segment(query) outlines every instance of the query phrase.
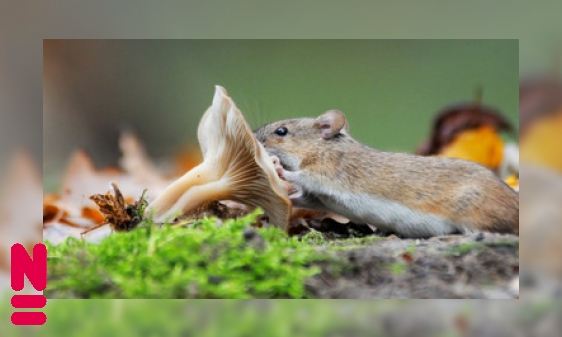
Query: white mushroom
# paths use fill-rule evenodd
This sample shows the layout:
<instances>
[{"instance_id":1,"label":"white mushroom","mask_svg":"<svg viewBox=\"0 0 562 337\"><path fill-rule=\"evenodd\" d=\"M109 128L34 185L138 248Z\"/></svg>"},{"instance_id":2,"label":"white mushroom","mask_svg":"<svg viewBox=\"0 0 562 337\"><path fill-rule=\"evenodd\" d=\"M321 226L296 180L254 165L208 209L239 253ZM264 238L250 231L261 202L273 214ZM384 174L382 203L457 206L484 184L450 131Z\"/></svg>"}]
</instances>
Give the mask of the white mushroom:
<instances>
[{"instance_id":1,"label":"white mushroom","mask_svg":"<svg viewBox=\"0 0 562 337\"><path fill-rule=\"evenodd\" d=\"M291 211L291 205L284 187L275 170L272 162L266 151L254 136L243 116L223 87L217 85L212 104L202 117L198 129L198 138L203 155L203 162L172 183L148 206L145 215L152 215L155 222L163 222L178 214L183 214L207 202L214 200L233 200L254 207L261 207L269 217L271 223L278 227L286 229Z\"/></svg>"}]
</instances>

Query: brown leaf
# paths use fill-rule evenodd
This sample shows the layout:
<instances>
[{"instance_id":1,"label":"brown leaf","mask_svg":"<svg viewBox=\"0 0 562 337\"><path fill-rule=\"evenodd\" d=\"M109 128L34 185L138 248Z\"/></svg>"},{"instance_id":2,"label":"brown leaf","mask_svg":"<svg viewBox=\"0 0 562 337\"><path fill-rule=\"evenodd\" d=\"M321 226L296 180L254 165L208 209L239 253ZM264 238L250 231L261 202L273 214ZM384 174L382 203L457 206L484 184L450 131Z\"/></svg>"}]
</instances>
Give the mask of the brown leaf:
<instances>
[{"instance_id":1,"label":"brown leaf","mask_svg":"<svg viewBox=\"0 0 562 337\"><path fill-rule=\"evenodd\" d=\"M146 205L146 201L144 201L144 196L141 196L139 200L134 204L127 204L124 199L116 183L112 182L111 184L114 194L109 191L103 195L97 194L90 196L90 199L96 203L104 217L103 223L109 223L112 228L116 231L128 231L136 227L142 219L142 210Z\"/></svg>"},{"instance_id":2,"label":"brown leaf","mask_svg":"<svg viewBox=\"0 0 562 337\"><path fill-rule=\"evenodd\" d=\"M76 233L88 232L105 224L105 216L100 212L97 204L88 197L106 189L109 182L114 181L126 191L127 195L122 195L124 203L133 204L136 196L142 193L144 187L135 181L132 175L112 167L96 170L90 157L83 151L75 151L63 176L60 193L43 196L43 236L60 242L64 235L77 237Z\"/></svg>"},{"instance_id":3,"label":"brown leaf","mask_svg":"<svg viewBox=\"0 0 562 337\"><path fill-rule=\"evenodd\" d=\"M502 116L500 112L490 107L483 106L478 103L462 103L442 109L435 118L429 140L421 145L415 152L420 155L437 155L448 145L463 131L478 128L484 126L488 126L497 132L501 131L514 132L513 126Z\"/></svg>"},{"instance_id":4,"label":"brown leaf","mask_svg":"<svg viewBox=\"0 0 562 337\"><path fill-rule=\"evenodd\" d=\"M58 218L59 218L61 214L61 210L56 205L44 202L43 205L43 226L54 221Z\"/></svg>"}]
</instances>

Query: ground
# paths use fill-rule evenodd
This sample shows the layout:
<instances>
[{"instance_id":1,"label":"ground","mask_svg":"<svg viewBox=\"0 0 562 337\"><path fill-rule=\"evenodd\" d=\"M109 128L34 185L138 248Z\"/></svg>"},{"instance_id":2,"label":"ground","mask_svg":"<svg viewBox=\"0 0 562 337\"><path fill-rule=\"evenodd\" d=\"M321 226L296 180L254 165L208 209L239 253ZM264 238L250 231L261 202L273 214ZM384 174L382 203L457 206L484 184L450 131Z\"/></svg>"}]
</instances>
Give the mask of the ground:
<instances>
[{"instance_id":1,"label":"ground","mask_svg":"<svg viewBox=\"0 0 562 337\"><path fill-rule=\"evenodd\" d=\"M307 281L307 288L315 297L328 298L515 298L519 295L511 290L507 284L518 274L518 237L494 234L476 234L467 236L453 236L437 237L427 240L408 240L391 237L367 240L363 243L347 246L347 241L330 243L343 248L331 253L338 257L333 261L320 263L323 272Z\"/></svg>"},{"instance_id":2,"label":"ground","mask_svg":"<svg viewBox=\"0 0 562 337\"><path fill-rule=\"evenodd\" d=\"M142 224L128 232L115 233L98 244L73 239L56 246L49 246L49 284L45 292L46 298L518 298L518 292L510 287L510 283L519 272L518 262L519 240L517 236L485 233L436 237L425 240L402 239L395 236L380 236L375 233L354 238L340 234L314 232L289 237L282 231L273 227L261 228L251 227L265 222L258 211L235 220L210 217L171 226L158 227L153 224Z\"/></svg>"}]
</instances>

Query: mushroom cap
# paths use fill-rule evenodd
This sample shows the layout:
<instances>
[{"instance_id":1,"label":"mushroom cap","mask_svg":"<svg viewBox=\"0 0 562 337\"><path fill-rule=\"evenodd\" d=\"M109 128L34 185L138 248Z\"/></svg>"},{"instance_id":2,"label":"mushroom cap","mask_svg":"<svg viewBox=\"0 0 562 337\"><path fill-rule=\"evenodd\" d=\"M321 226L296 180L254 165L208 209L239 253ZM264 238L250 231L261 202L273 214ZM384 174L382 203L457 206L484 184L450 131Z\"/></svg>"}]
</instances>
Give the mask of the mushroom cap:
<instances>
[{"instance_id":1,"label":"mushroom cap","mask_svg":"<svg viewBox=\"0 0 562 337\"><path fill-rule=\"evenodd\" d=\"M273 163L264 147L258 142L242 114L224 88L217 85L211 108L204 114L198 129L198 137L205 160L212 159L217 162L219 171L225 170L221 175L221 179L227 178L230 183L230 190L228 198L255 207L261 207L270 218L271 223L282 228L286 228L291 212L291 202L287 197L283 183L276 173Z\"/></svg>"},{"instance_id":2,"label":"mushroom cap","mask_svg":"<svg viewBox=\"0 0 562 337\"><path fill-rule=\"evenodd\" d=\"M157 219L175 212L185 213L202 204L214 200L232 200L255 207L261 207L270 218L270 222L276 226L286 229L291 211L291 205L283 185L274 168L272 161L263 146L257 141L239 109L221 86L216 86L212 104L202 117L198 129L198 138L204 159L202 163L171 184L168 188L149 205L147 211L156 211Z\"/></svg>"}]
</instances>

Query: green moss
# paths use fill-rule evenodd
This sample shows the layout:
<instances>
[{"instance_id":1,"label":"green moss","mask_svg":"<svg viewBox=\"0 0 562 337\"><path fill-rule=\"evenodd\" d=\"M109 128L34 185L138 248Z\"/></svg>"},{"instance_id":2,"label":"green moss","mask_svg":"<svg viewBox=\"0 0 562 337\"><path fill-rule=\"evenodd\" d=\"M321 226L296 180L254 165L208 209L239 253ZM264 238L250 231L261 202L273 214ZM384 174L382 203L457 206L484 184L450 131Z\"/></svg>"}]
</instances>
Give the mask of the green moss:
<instances>
[{"instance_id":1,"label":"green moss","mask_svg":"<svg viewBox=\"0 0 562 337\"><path fill-rule=\"evenodd\" d=\"M393 274L398 276L401 275L405 273L407 269L407 265L406 263L398 262L397 263L393 263L389 265L389 268L390 270Z\"/></svg>"},{"instance_id":2,"label":"green moss","mask_svg":"<svg viewBox=\"0 0 562 337\"><path fill-rule=\"evenodd\" d=\"M320 271L316 267L310 267L311 262L324 258L305 242L300 242L295 238L288 238L279 228L253 229L248 228L260 213L256 212L237 220L228 220L221 223L212 218L203 219L190 228L156 227L146 222L133 231L113 234L98 244L94 244L70 238L64 243L57 246L47 245L49 253L48 265L49 283L45 293L48 298L72 297L87 298L299 298L305 297L304 280Z\"/></svg>"},{"instance_id":3,"label":"green moss","mask_svg":"<svg viewBox=\"0 0 562 337\"><path fill-rule=\"evenodd\" d=\"M302 237L301 241L309 244L320 245L326 244L329 242L322 233L315 231L313 231L308 233Z\"/></svg>"}]
</instances>

